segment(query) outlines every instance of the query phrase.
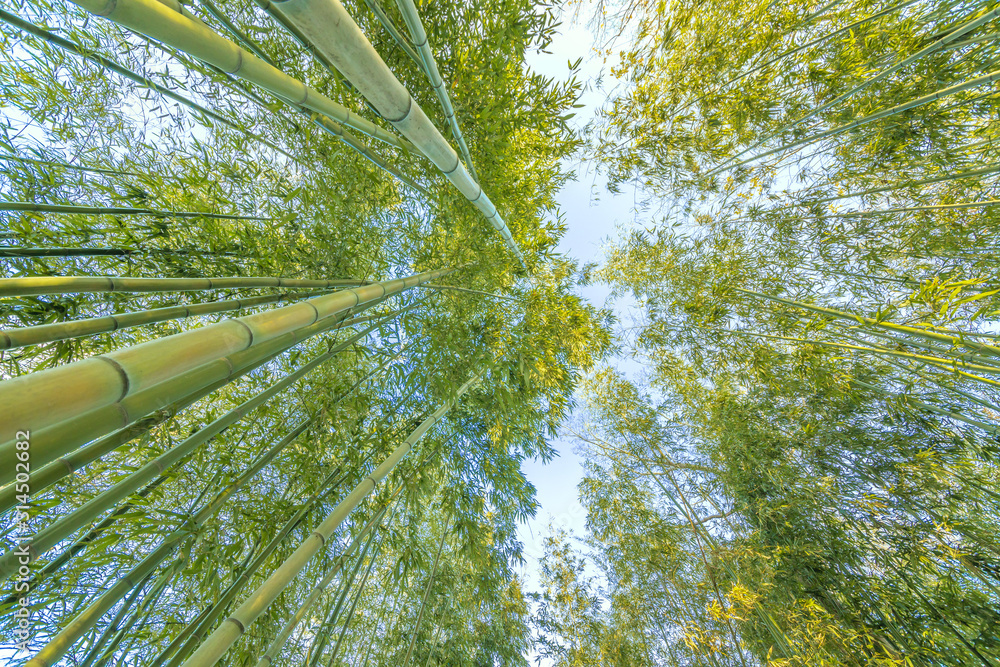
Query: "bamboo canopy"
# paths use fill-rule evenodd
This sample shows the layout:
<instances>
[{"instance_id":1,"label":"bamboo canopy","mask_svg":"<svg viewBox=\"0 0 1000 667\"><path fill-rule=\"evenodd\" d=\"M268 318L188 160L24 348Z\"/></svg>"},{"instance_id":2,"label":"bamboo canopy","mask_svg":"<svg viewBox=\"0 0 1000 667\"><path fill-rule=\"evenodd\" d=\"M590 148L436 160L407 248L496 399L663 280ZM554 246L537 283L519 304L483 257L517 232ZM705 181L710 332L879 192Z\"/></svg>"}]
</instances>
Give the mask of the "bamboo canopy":
<instances>
[{"instance_id":1,"label":"bamboo canopy","mask_svg":"<svg viewBox=\"0 0 1000 667\"><path fill-rule=\"evenodd\" d=\"M284 0L273 4L279 12L315 45L362 94L384 118L413 143L486 218L502 237L506 245L526 270L525 261L506 224L487 194L463 166L456 152L447 142L403 84L393 74L339 0Z\"/></svg>"}]
</instances>

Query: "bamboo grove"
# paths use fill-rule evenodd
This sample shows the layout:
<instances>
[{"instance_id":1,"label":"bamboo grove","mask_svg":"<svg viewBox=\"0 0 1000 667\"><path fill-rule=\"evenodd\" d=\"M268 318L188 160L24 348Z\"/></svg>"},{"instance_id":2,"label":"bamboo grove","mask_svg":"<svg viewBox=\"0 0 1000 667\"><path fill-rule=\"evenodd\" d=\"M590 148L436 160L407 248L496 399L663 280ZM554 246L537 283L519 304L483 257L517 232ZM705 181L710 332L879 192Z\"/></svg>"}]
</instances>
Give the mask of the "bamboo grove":
<instances>
[{"instance_id":1,"label":"bamboo grove","mask_svg":"<svg viewBox=\"0 0 1000 667\"><path fill-rule=\"evenodd\" d=\"M33 665L253 665L524 664L529 645L528 606L516 569L522 558L516 526L535 510L534 490L520 471L521 460L555 455L549 440L568 411L577 374L593 364L610 342L604 315L573 294L576 267L552 251L563 231L553 197L568 176L560 161L581 145L567 121L582 84L545 79L523 66L526 55L550 42L559 8L520 3L262 3L122 1L108 4L31 1L0 6L2 131L0 319L3 531L0 662Z\"/></svg>"},{"instance_id":2,"label":"bamboo grove","mask_svg":"<svg viewBox=\"0 0 1000 667\"><path fill-rule=\"evenodd\" d=\"M589 149L614 189L636 188L643 223L616 240L591 276L638 303L634 322L618 331L620 346L645 364L646 374L634 377L609 365L588 377L588 420L575 430L588 469L579 490L589 524L584 548L560 531L550 535L536 615L542 650L556 665L1000 665L1000 567L998 469L1000 342L998 338L998 82L1000 12L992 2L684 2L604 5L599 19L621 83L594 124Z\"/></svg>"}]
</instances>

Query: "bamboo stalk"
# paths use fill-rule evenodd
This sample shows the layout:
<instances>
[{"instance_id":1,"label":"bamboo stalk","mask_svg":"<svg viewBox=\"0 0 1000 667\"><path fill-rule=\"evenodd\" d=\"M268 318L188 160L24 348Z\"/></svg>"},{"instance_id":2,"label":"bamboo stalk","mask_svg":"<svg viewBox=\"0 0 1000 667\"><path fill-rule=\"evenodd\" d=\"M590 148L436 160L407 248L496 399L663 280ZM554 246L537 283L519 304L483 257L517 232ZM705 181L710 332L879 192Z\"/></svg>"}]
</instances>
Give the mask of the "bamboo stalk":
<instances>
[{"instance_id":1,"label":"bamboo stalk","mask_svg":"<svg viewBox=\"0 0 1000 667\"><path fill-rule=\"evenodd\" d=\"M187 526L197 526L202 524L222 507L232 494L263 468L275 456L306 430L312 420L307 420L300 423L275 445L261 456L241 477L226 488L211 502L206 505L180 527L164 538L160 545L155 549L124 577L117 581L83 612L76 617L30 660L26 663L25 667L49 667L62 657L69 648L97 623L102 616L136 586L136 582L152 573L173 551L181 541L192 536Z\"/></svg>"},{"instance_id":2,"label":"bamboo stalk","mask_svg":"<svg viewBox=\"0 0 1000 667\"><path fill-rule=\"evenodd\" d=\"M432 569L429 575L422 598L417 617L413 628L411 637L403 664L409 665L413 650L433 583L434 578L436 574L447 534L448 523L450 522L450 515L449 519L442 528L442 533L433 563Z\"/></svg>"},{"instance_id":3,"label":"bamboo stalk","mask_svg":"<svg viewBox=\"0 0 1000 667\"><path fill-rule=\"evenodd\" d=\"M122 313L94 318L4 330L0 330L0 349L11 349L32 345L111 332L143 325L189 317L193 317L286 301L295 301L308 297L306 293L286 293L197 304L172 306L136 312Z\"/></svg>"},{"instance_id":4,"label":"bamboo stalk","mask_svg":"<svg viewBox=\"0 0 1000 667\"><path fill-rule=\"evenodd\" d=\"M354 616L357 605L360 600L375 563L380 553L379 547L372 556L361 582L357 585L357 590L347 614L338 638L331 652L331 656L328 662L328 667L333 667L334 663L345 638L350 624Z\"/></svg>"},{"instance_id":5,"label":"bamboo stalk","mask_svg":"<svg viewBox=\"0 0 1000 667\"><path fill-rule=\"evenodd\" d=\"M283 99L298 104L398 148L411 149L409 144L288 75L214 32L202 23L191 19L154 0L71 0L93 14L108 18L128 28L185 52L204 62L248 81Z\"/></svg>"},{"instance_id":6,"label":"bamboo stalk","mask_svg":"<svg viewBox=\"0 0 1000 667\"><path fill-rule=\"evenodd\" d=\"M32 23L26 21L15 15L0 9L0 19L59 48L72 53L112 71L127 79L146 87L191 109L207 118L217 121L236 131L246 135L294 161L299 162L298 158L278 147L263 137L252 132L237 123L170 90L106 57L90 52L81 45L61 37ZM114 171L65 165L65 168L116 174ZM122 172L127 175L142 176L141 174ZM13 159L5 155L3 159ZM16 158L28 161L28 159Z\"/></svg>"},{"instance_id":7,"label":"bamboo stalk","mask_svg":"<svg viewBox=\"0 0 1000 667\"><path fill-rule=\"evenodd\" d=\"M521 299L516 298L483 291L465 288L453 286L430 284L424 284L419 286L426 289L443 290L449 290L492 297L493 298L506 300L520 303Z\"/></svg>"},{"instance_id":8,"label":"bamboo stalk","mask_svg":"<svg viewBox=\"0 0 1000 667\"><path fill-rule=\"evenodd\" d=\"M312 335L347 324L332 318L301 330L287 334L264 345L255 347L192 370L162 384L137 393L111 405L88 412L79 417L61 422L32 434L33 462L37 453L44 467L31 478L33 490L36 479L51 469L56 468L44 481L48 483L120 445L173 416L176 412L220 387L260 366ZM74 448L109 432L108 421L117 418L122 429L67 456ZM409 308L405 308L387 315L375 327L381 326ZM0 494L5 500L11 497L8 485ZM62 457L45 466L53 455ZM64 472L58 469L60 461L64 466ZM128 426L134 421L135 428Z\"/></svg>"},{"instance_id":9,"label":"bamboo stalk","mask_svg":"<svg viewBox=\"0 0 1000 667\"><path fill-rule=\"evenodd\" d=\"M424 70L442 108L457 143L462 153L463 159L472 179L478 183L479 179L477 175L465 140L457 121L454 109L446 87L438 69L433 53L429 46L427 35L413 0L396 0L396 4L408 28L413 43L420 53L424 66Z\"/></svg>"},{"instance_id":10,"label":"bamboo stalk","mask_svg":"<svg viewBox=\"0 0 1000 667\"><path fill-rule=\"evenodd\" d=\"M218 628L209 637L185 663L182 667L208 667L216 664L234 642L240 638L259 615L263 613L292 580L323 547L352 510L366 497L372 493L378 485L410 450L415 443L454 406L464 393L480 379L482 373L478 373L465 383L454 396L423 421L402 443L333 510L311 536L307 538L237 610Z\"/></svg>"},{"instance_id":11,"label":"bamboo stalk","mask_svg":"<svg viewBox=\"0 0 1000 667\"><path fill-rule=\"evenodd\" d=\"M73 512L65 515L55 522L20 543L19 547L29 552L28 563L32 562L82 526L93 520L100 514L187 457L197 449L312 371L332 358L380 325L376 324L310 361L272 385L213 421L186 439L113 486L98 495ZM19 549L15 549L0 557L0 583L17 572L18 564L24 564L24 555L18 556Z\"/></svg>"},{"instance_id":12,"label":"bamboo stalk","mask_svg":"<svg viewBox=\"0 0 1000 667\"><path fill-rule=\"evenodd\" d=\"M371 285L369 281L346 279L324 280L260 277L171 278L116 277L108 276L41 276L20 278L0 278L0 297L27 296L48 294L121 292L147 293L152 292L177 292L240 288L244 289L276 287L291 288L326 288Z\"/></svg>"},{"instance_id":13,"label":"bamboo stalk","mask_svg":"<svg viewBox=\"0 0 1000 667\"><path fill-rule=\"evenodd\" d=\"M456 152L443 137L405 87L391 72L339 0L286 0L273 4L281 14L303 34L316 49L328 57L334 64L388 122L412 142L487 219L500 235L522 266L526 268L523 257L506 224L482 187L475 182L460 161Z\"/></svg>"},{"instance_id":14,"label":"bamboo stalk","mask_svg":"<svg viewBox=\"0 0 1000 667\"><path fill-rule=\"evenodd\" d=\"M345 318L349 309L384 298L451 272L439 270L408 277L340 291L269 311L228 320L50 369L31 373L0 383L0 404L6 407L0 418L0 432L7 440L0 448L0 483L7 483L14 478L16 431L34 432L92 414L90 438L97 437L128 424L135 413L121 412L123 401L145 391L143 415L153 411L187 393L190 376L180 379L187 371L196 371L202 386L229 376L235 367L229 356L240 353L249 358L273 348L280 349L282 336L312 335L322 328L338 323L334 316ZM34 433L31 438L32 462L44 465L69 449L52 442L43 447Z\"/></svg>"},{"instance_id":15,"label":"bamboo stalk","mask_svg":"<svg viewBox=\"0 0 1000 667\"><path fill-rule=\"evenodd\" d=\"M375 15L379 22L404 53L413 61L422 72L426 73L423 61L386 13L377 0L363 0L369 9Z\"/></svg>"},{"instance_id":16,"label":"bamboo stalk","mask_svg":"<svg viewBox=\"0 0 1000 667\"><path fill-rule=\"evenodd\" d=\"M186 395L147 417L139 419L127 427L114 432L31 472L30 483L31 493L36 494L64 477L166 421L188 406L231 381L248 373L277 356L282 350L275 354L239 368L232 376L206 386ZM4 512L17 504L17 485L12 483L0 489L0 512ZM357 323L370 320L373 316L350 319L338 325L337 329ZM371 376L370 374L348 389L346 395L350 393ZM391 318L405 311L405 309L392 312L386 317Z\"/></svg>"},{"instance_id":17,"label":"bamboo stalk","mask_svg":"<svg viewBox=\"0 0 1000 667\"><path fill-rule=\"evenodd\" d=\"M120 215L135 215L165 218L169 217L185 219L199 218L233 220L273 221L273 218L206 212L176 211L159 210L144 208L76 205L46 204L26 202L0 201L0 211L16 211L67 214Z\"/></svg>"}]
</instances>

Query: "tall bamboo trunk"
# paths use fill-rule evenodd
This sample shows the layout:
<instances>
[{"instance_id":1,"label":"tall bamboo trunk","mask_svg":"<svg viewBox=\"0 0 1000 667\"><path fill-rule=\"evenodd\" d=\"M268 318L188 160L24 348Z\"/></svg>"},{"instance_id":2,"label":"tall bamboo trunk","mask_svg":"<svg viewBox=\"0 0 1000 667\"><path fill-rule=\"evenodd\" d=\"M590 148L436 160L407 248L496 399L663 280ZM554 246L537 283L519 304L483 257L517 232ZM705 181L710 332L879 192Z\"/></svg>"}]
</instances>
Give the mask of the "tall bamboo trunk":
<instances>
[{"instance_id":1,"label":"tall bamboo trunk","mask_svg":"<svg viewBox=\"0 0 1000 667\"><path fill-rule=\"evenodd\" d=\"M332 62L386 120L415 145L486 218L501 236L509 249L526 269L524 259L506 224L482 187L474 181L459 159L456 152L443 137L405 87L392 73L339 0L286 0L273 4L285 19L295 26L312 44Z\"/></svg>"}]
</instances>

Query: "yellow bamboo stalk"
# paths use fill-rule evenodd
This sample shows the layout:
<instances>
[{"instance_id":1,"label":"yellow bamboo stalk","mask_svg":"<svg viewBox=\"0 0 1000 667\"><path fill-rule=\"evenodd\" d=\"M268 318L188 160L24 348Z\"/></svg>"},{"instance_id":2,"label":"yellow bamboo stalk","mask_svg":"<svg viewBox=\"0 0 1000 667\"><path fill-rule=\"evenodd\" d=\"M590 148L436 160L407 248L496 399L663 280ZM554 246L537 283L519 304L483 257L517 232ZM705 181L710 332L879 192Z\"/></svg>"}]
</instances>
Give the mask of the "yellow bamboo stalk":
<instances>
[{"instance_id":1,"label":"yellow bamboo stalk","mask_svg":"<svg viewBox=\"0 0 1000 667\"><path fill-rule=\"evenodd\" d=\"M261 586L257 588L223 624L214 631L184 663L182 667L210 667L218 662L232 645L269 606L316 554L322 549L353 509L368 496L410 450L415 443L456 404L460 397L481 378L481 371L462 386L453 398L447 401L426 419L367 477L331 512L321 524L271 575Z\"/></svg>"},{"instance_id":2,"label":"yellow bamboo stalk","mask_svg":"<svg viewBox=\"0 0 1000 667\"><path fill-rule=\"evenodd\" d=\"M31 373L0 383L0 402L5 408L0 415L0 484L9 483L15 475L17 432L41 431L89 415L88 427L94 438L126 425L140 412L129 412L124 399L137 398L143 414L149 414L195 388L229 377L235 368L232 356L242 352L251 359L261 350L296 342L295 333L315 324L321 327L336 324L335 316L345 317L350 309L362 304L371 303L447 274L451 270L440 270L337 292L272 310L224 321L47 370ZM53 460L60 446L50 440L46 448L31 434L31 462L37 466ZM64 433L67 438L78 437L78 429ZM183 374L193 370L193 377Z\"/></svg>"}]
</instances>

